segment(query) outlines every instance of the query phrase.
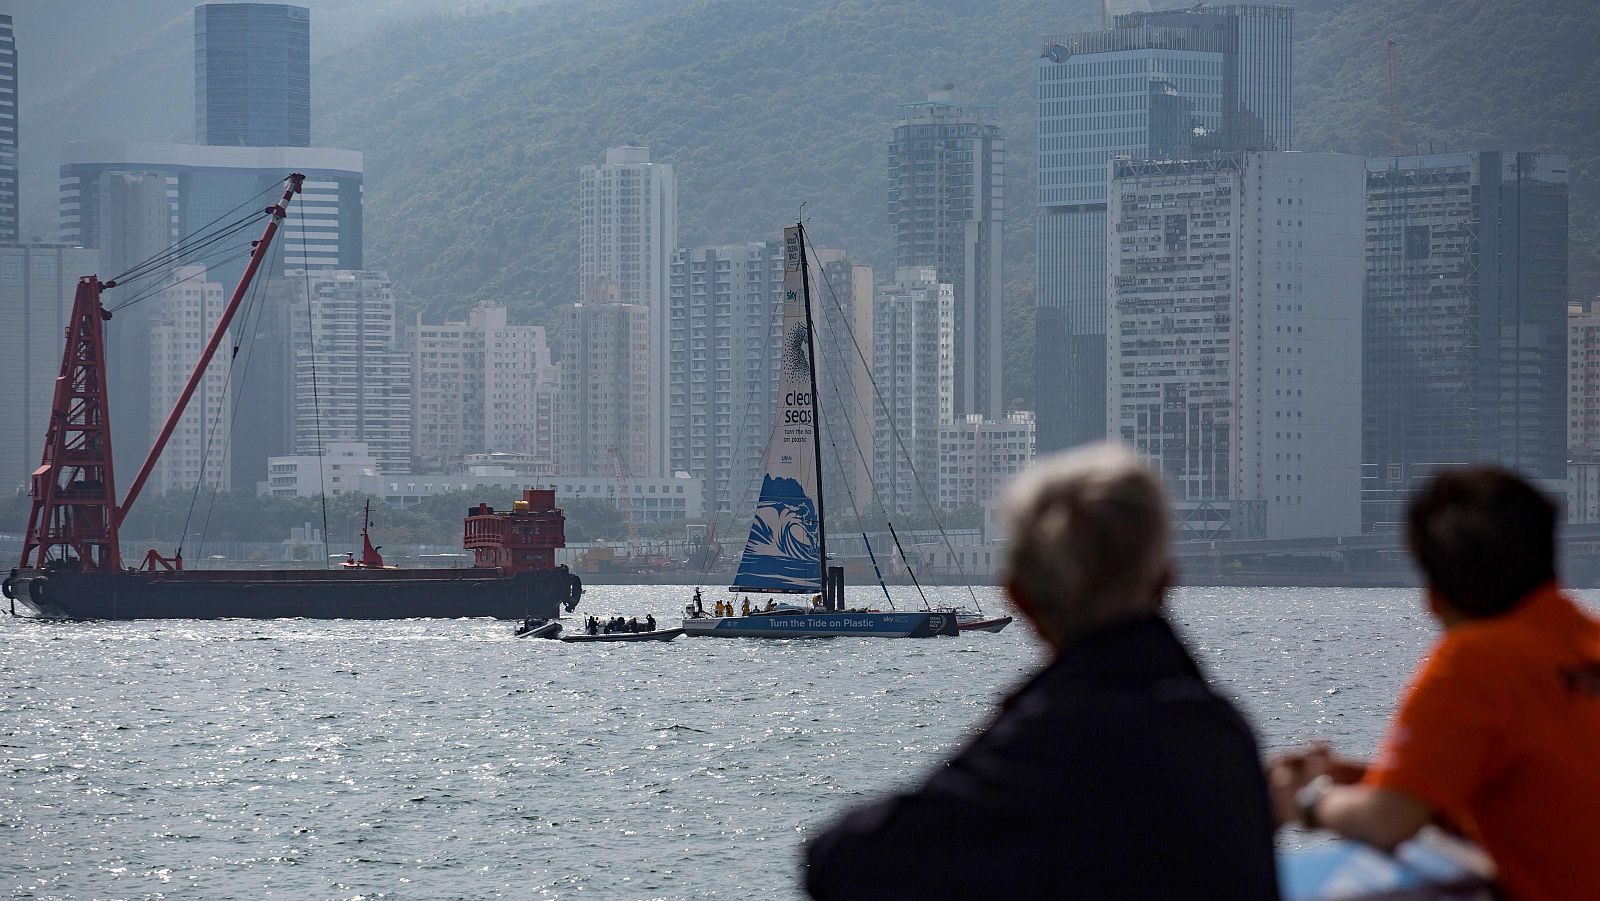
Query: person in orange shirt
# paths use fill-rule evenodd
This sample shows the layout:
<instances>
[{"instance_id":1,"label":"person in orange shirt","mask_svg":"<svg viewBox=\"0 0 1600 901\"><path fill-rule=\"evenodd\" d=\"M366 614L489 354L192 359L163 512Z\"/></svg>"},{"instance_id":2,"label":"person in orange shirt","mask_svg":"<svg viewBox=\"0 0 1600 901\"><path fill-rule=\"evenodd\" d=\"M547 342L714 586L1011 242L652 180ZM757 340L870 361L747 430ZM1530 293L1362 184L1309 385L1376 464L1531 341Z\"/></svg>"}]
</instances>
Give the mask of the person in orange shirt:
<instances>
[{"instance_id":1,"label":"person in orange shirt","mask_svg":"<svg viewBox=\"0 0 1600 901\"><path fill-rule=\"evenodd\" d=\"M1339 761L1325 744L1282 756L1268 767L1275 810L1280 821L1326 830L1389 850L1432 821L1454 828L1482 846L1495 861L1502 889L1515 901L1600 898L1600 620L1559 590L1555 578L1556 506L1528 483L1501 468L1471 467L1439 474L1415 496L1408 513L1407 542L1425 577L1427 606L1445 632L1414 676L1376 759L1367 767Z\"/></svg>"}]
</instances>

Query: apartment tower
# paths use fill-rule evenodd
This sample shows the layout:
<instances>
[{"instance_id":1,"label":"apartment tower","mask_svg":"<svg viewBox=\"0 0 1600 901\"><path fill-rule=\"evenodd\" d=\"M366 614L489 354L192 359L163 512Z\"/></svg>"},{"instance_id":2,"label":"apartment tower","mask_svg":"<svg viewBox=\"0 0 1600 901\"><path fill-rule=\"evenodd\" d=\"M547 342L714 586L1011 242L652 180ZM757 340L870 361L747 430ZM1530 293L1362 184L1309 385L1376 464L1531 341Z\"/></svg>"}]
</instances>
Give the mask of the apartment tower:
<instances>
[{"instance_id":1,"label":"apartment tower","mask_svg":"<svg viewBox=\"0 0 1600 901\"><path fill-rule=\"evenodd\" d=\"M1006 145L994 120L993 105L957 101L949 88L930 94L926 101L901 105L902 118L895 124L888 150L889 222L894 241L894 268L932 267L938 280L954 288L954 403L957 416L975 413L994 420L1005 412L1002 384L1002 232L1004 204Z\"/></svg>"},{"instance_id":2,"label":"apartment tower","mask_svg":"<svg viewBox=\"0 0 1600 901\"><path fill-rule=\"evenodd\" d=\"M579 297L588 297L590 290L615 291L618 304L644 307L649 312L648 349L649 365L643 377L650 403L635 427L650 431L649 452L636 476L666 475L668 443L668 320L666 308L672 254L677 247L677 183L672 165L651 161L649 147L624 146L607 149L603 163L580 168Z\"/></svg>"},{"instance_id":3,"label":"apartment tower","mask_svg":"<svg viewBox=\"0 0 1600 901\"><path fill-rule=\"evenodd\" d=\"M1108 192L1108 232L1117 238L1108 250L1108 384L1105 433L1132 448L1161 474L1178 517L1179 538L1300 538L1355 534L1359 529L1360 432L1362 371L1361 259L1363 243L1362 158L1338 154L1253 151L1190 161L1116 161Z\"/></svg>"}]
</instances>

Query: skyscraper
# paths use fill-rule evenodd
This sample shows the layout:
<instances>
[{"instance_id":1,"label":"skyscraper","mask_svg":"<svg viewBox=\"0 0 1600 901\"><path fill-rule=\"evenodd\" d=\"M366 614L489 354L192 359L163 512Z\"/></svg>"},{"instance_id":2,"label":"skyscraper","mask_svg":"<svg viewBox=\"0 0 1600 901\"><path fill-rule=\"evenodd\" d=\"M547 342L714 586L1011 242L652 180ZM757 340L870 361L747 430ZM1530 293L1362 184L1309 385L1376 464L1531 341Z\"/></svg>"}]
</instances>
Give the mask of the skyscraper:
<instances>
[{"instance_id":1,"label":"skyscraper","mask_svg":"<svg viewBox=\"0 0 1600 901\"><path fill-rule=\"evenodd\" d=\"M195 99L197 144L243 147L306 147L310 145L310 13L306 7L264 3L208 3L195 7Z\"/></svg>"},{"instance_id":2,"label":"skyscraper","mask_svg":"<svg viewBox=\"0 0 1600 901\"><path fill-rule=\"evenodd\" d=\"M294 198L275 244L276 269L264 270L269 277L302 267L360 269L363 256L363 158L360 152L325 148L224 147L142 142L70 143L65 146L58 179L62 242L91 247L123 246L132 240L115 208L126 205L126 184L107 175L163 178L172 216L171 239L188 235L225 216L224 223L246 213L254 197L262 209L275 199L269 195L292 171L306 175L302 193ZM210 276L230 291L244 269L244 258L210 265ZM241 246L259 236L259 229L241 238ZM118 272L101 272L103 278Z\"/></svg>"},{"instance_id":3,"label":"skyscraper","mask_svg":"<svg viewBox=\"0 0 1600 901\"><path fill-rule=\"evenodd\" d=\"M876 400L872 380L873 345L874 270L853 260L842 248L812 248L809 259L814 269L812 278L817 335L818 374L824 450L824 486L828 490L827 509L844 511L853 494L854 504L863 511L871 505Z\"/></svg>"},{"instance_id":4,"label":"skyscraper","mask_svg":"<svg viewBox=\"0 0 1600 901\"><path fill-rule=\"evenodd\" d=\"M634 425L650 431L650 454L635 476L659 476L667 473L667 393L668 323L666 311L671 256L677 245L677 187L673 166L651 161L649 147L624 146L607 149L603 163L580 168L580 228L579 295L586 298L596 285L614 285L619 303L642 306L649 311L649 367L644 377L650 402L644 418Z\"/></svg>"},{"instance_id":5,"label":"skyscraper","mask_svg":"<svg viewBox=\"0 0 1600 901\"><path fill-rule=\"evenodd\" d=\"M97 255L95 251L54 245L12 245L0 245L0 383L7 387L0 395L0 420L8 424L0 433L0 487L8 491L25 490L30 473L38 466L51 411L54 385L62 360L64 335L79 276L93 272Z\"/></svg>"},{"instance_id":6,"label":"skyscraper","mask_svg":"<svg viewBox=\"0 0 1600 901\"><path fill-rule=\"evenodd\" d=\"M60 217L63 242L101 248L99 275L110 279L179 238L215 222L229 222L258 203L264 209L276 188L291 171L306 174L302 194L295 197L258 279L269 280L303 268L357 270L363 266L363 158L359 152L321 148L210 147L197 145L133 142L66 144L60 169ZM139 455L148 446L146 397L130 397L125 404L117 385L145 385L148 381L148 311L141 305L129 309L107 329L113 359L107 362L119 380L112 385L114 440L119 456L132 446ZM287 354L281 316L256 316L234 325L245 355L256 344L257 363L233 376L234 404L257 411L291 387L263 381L274 368L258 361L268 355L267 343ZM293 452L291 429L278 416L241 416L236 419L232 457L234 484L247 485L259 478L268 457ZM245 267L244 255L236 253L208 260L208 278L231 292ZM261 233L253 227L232 242L233 249L242 250ZM119 425L130 417L138 434ZM113 288L107 299L114 303L119 291Z\"/></svg>"},{"instance_id":7,"label":"skyscraper","mask_svg":"<svg viewBox=\"0 0 1600 901\"><path fill-rule=\"evenodd\" d=\"M1002 375L1002 221L1004 214L1005 142L993 120L992 106L958 102L949 89L931 93L926 101L902 105L903 117L895 124L888 150L889 220L894 240L895 268L934 267L938 280L954 287L954 402L956 415L975 413L992 418L1003 416Z\"/></svg>"},{"instance_id":8,"label":"skyscraper","mask_svg":"<svg viewBox=\"0 0 1600 901\"><path fill-rule=\"evenodd\" d=\"M1359 528L1361 353L1362 159L1329 153L1247 152L1193 161L1118 161L1112 165L1107 230L1118 237L1110 249L1107 435L1130 446L1164 476L1178 520L1179 537L1290 538L1355 534Z\"/></svg>"},{"instance_id":9,"label":"skyscraper","mask_svg":"<svg viewBox=\"0 0 1600 901\"><path fill-rule=\"evenodd\" d=\"M95 197L94 233L99 236L99 275L107 279L153 257L172 243L172 209L166 180L157 174L137 175L105 171L88 193ZM140 303L120 311L106 329L108 382L111 405L112 438L116 460L141 460L152 444L151 349L151 322L158 309L155 303ZM213 273L207 280L219 281Z\"/></svg>"},{"instance_id":10,"label":"skyscraper","mask_svg":"<svg viewBox=\"0 0 1600 901\"><path fill-rule=\"evenodd\" d=\"M19 190L18 139L18 57L12 19L8 4L0 15L0 243L13 243L21 240Z\"/></svg>"},{"instance_id":11,"label":"skyscraper","mask_svg":"<svg viewBox=\"0 0 1600 901\"><path fill-rule=\"evenodd\" d=\"M158 297L149 329L149 435L157 435L200 359L201 350L225 309L223 285L208 278L204 266L175 267ZM231 484L229 420L231 409L228 387L229 356L221 353L214 356L152 473L151 490L157 493L191 489L199 485L226 491Z\"/></svg>"},{"instance_id":12,"label":"skyscraper","mask_svg":"<svg viewBox=\"0 0 1600 901\"><path fill-rule=\"evenodd\" d=\"M950 284L938 282L932 267L898 269L894 283L879 287L873 305L873 379L883 397L875 412L874 441L874 480L883 504L890 512L900 514L929 509L938 503L939 428L953 419L953 349L954 289Z\"/></svg>"},{"instance_id":13,"label":"skyscraper","mask_svg":"<svg viewBox=\"0 0 1600 901\"><path fill-rule=\"evenodd\" d=\"M361 442L367 445L383 473L409 472L412 450L411 436L412 408L411 355L398 347L394 297L387 275L376 271L319 270L288 273L282 283L300 295L287 307L293 392L293 446L297 454L316 454L333 442Z\"/></svg>"},{"instance_id":14,"label":"skyscraper","mask_svg":"<svg viewBox=\"0 0 1600 901\"><path fill-rule=\"evenodd\" d=\"M747 509L753 502L762 456L771 428L777 386L784 261L782 244L774 241L715 247L683 248L673 254L669 284L669 468L703 480L706 507L719 513Z\"/></svg>"},{"instance_id":15,"label":"skyscraper","mask_svg":"<svg viewBox=\"0 0 1600 901\"><path fill-rule=\"evenodd\" d=\"M460 468L466 455L511 452L549 463L555 457L550 426L551 401L558 376L549 352L544 326L508 324L506 307L486 302L471 310L466 321L427 324L418 316L412 337L414 396L413 414L414 472L439 472Z\"/></svg>"},{"instance_id":16,"label":"skyscraper","mask_svg":"<svg viewBox=\"0 0 1600 901\"><path fill-rule=\"evenodd\" d=\"M1114 159L1193 159L1214 153L1256 149L1287 150L1291 142L1292 10L1283 6L1227 5L1158 12L1135 12L1117 16L1111 29L1048 38L1037 65L1039 227L1038 231L1035 370L1040 453L1103 438L1106 389L1106 192L1108 163Z\"/></svg>"},{"instance_id":17,"label":"skyscraper","mask_svg":"<svg viewBox=\"0 0 1600 901\"><path fill-rule=\"evenodd\" d=\"M1367 233L1363 437L1363 523L1370 530L1393 530L1403 522L1405 499L1435 468L1479 462L1499 462L1552 485L1565 477L1567 440L1567 364L1568 162L1565 156L1543 153L1471 152L1368 160L1366 168Z\"/></svg>"},{"instance_id":18,"label":"skyscraper","mask_svg":"<svg viewBox=\"0 0 1600 901\"><path fill-rule=\"evenodd\" d=\"M743 515L751 508L759 485L763 455L772 431L779 373L784 261L782 244L774 241L715 247L684 248L674 253L669 290L669 344L670 468L703 480L707 509ZM869 502L868 461L872 460L872 394L866 361L871 359L872 270L857 264L841 249L815 248L810 252L813 315L817 327L818 383L824 450L824 484L830 509L845 510L849 491L864 505Z\"/></svg>"},{"instance_id":19,"label":"skyscraper","mask_svg":"<svg viewBox=\"0 0 1600 901\"><path fill-rule=\"evenodd\" d=\"M650 310L643 305L620 303L618 287L601 283L590 287L584 302L565 308L561 332L560 401L557 422L557 473L564 476L613 476L618 459L629 477L643 478L653 457L652 432L639 426L652 420L648 375L650 368Z\"/></svg>"}]
</instances>

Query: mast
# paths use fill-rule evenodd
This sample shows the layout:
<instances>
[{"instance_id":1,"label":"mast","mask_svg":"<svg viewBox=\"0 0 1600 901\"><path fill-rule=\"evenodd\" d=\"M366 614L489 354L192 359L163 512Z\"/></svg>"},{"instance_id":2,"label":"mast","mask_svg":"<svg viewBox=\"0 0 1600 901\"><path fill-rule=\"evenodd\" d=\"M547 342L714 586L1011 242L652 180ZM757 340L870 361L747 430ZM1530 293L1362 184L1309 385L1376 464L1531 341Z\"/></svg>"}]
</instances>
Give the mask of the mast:
<instances>
[{"instance_id":1,"label":"mast","mask_svg":"<svg viewBox=\"0 0 1600 901\"><path fill-rule=\"evenodd\" d=\"M803 222L797 222L803 301L807 331L808 369L810 388L813 450L816 478L816 497L819 556L819 579L831 609L831 592L829 588L824 499L823 462L821 443L821 420L819 415L817 374L815 342L815 330L810 301L809 268L805 245L806 239Z\"/></svg>"},{"instance_id":2,"label":"mast","mask_svg":"<svg viewBox=\"0 0 1600 901\"><path fill-rule=\"evenodd\" d=\"M274 236L284 218L293 195L300 192L304 176L296 172L288 177L288 183L279 202L265 210L270 216L260 240L256 241L251 257L189 379L123 501L114 511L113 520L119 526L140 493L202 379L268 250Z\"/></svg>"}]
</instances>

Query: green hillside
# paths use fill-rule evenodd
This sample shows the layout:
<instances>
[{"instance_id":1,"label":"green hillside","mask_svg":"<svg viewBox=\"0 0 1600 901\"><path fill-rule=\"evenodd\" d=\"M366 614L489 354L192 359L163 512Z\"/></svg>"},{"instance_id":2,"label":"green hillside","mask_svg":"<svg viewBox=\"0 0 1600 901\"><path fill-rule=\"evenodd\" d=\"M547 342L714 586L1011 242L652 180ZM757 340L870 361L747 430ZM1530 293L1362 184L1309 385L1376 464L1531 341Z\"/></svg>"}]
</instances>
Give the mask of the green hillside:
<instances>
[{"instance_id":1,"label":"green hillside","mask_svg":"<svg viewBox=\"0 0 1600 901\"><path fill-rule=\"evenodd\" d=\"M315 131L318 142L362 150L367 158L367 256L369 265L389 269L404 297L434 314L460 313L482 298L506 301L524 321L546 320L552 306L576 299L576 167L596 160L609 144L644 143L679 170L681 239L688 244L774 238L804 202L819 244L845 247L874 266L886 265L885 141L898 107L949 81L973 98L995 103L1010 146L1007 194L1008 396L1031 397L1031 309L1034 221L1032 83L1041 35L1099 26L1097 0L816 0L808 5L758 0L504 0L447 16L427 14L433 0L391 0L376 6L341 0L314 0ZM1297 0L1296 91L1297 147L1374 154L1390 150L1385 40L1398 41L1399 110L1406 149L1508 148L1564 151L1573 157L1574 299L1593 297L1600 288L1600 54L1600 19L1591 0ZM93 113L93 126L49 122L53 131L188 139L186 98L162 98L156 115L151 85L182 83L190 51L178 0L162 0L150 34L128 42L133 51L56 90L65 117ZM364 9L374 16L355 32L348 26Z\"/></svg>"}]
</instances>

